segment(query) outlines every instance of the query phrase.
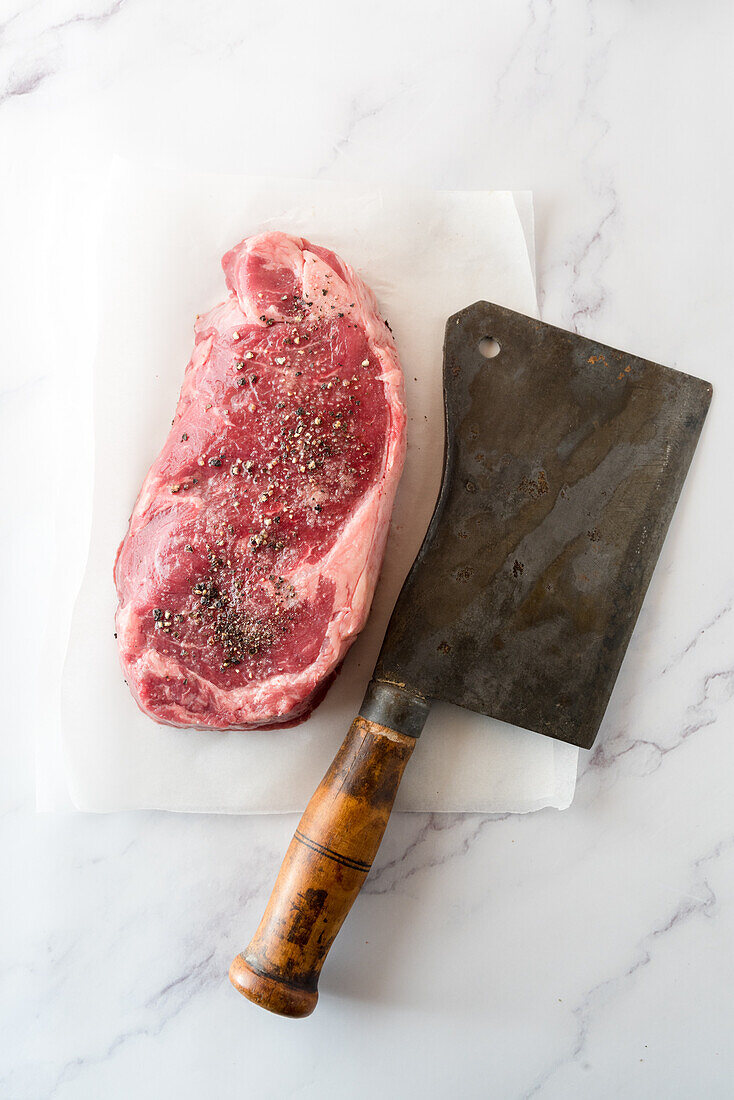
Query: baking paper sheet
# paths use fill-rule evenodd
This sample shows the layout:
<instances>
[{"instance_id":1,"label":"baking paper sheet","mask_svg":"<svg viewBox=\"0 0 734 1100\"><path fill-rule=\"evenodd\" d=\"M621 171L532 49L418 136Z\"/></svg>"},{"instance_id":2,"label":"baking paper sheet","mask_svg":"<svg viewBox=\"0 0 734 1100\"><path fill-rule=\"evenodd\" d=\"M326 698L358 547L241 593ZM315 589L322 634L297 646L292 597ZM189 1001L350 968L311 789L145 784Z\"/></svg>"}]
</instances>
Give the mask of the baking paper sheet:
<instances>
[{"instance_id":1,"label":"baking paper sheet","mask_svg":"<svg viewBox=\"0 0 734 1100\"><path fill-rule=\"evenodd\" d=\"M319 182L247 180L238 177L161 174L116 161L111 174L99 252L100 318L95 378L95 483L90 555L74 614L62 690L63 749L71 798L79 809L96 812L138 808L239 813L301 811L315 789L361 702L394 601L426 530L440 481L443 442L441 374L443 327L449 315L480 297L537 316L533 274L532 201L528 193L367 190ZM116 600L111 567L142 479L167 433L192 345L194 316L226 296L219 258L241 237L268 228L279 228L333 248L357 269L373 289L393 329L406 377L409 440L406 464L395 507L384 567L367 627L349 653L336 683L308 721L292 730L221 734L160 727L138 710L123 681L113 635ZM577 749L445 704L434 706L396 802L401 810L516 812L570 805L575 784Z\"/></svg>"}]
</instances>

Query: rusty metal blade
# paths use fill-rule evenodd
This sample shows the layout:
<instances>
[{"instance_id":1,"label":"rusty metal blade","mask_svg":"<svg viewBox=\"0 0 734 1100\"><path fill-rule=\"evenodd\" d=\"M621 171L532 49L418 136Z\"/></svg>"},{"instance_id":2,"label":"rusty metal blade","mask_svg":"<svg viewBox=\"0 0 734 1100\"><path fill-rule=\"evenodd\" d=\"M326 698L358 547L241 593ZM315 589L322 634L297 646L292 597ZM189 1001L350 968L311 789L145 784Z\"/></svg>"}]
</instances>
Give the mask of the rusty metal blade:
<instances>
[{"instance_id":1,"label":"rusty metal blade","mask_svg":"<svg viewBox=\"0 0 734 1100\"><path fill-rule=\"evenodd\" d=\"M602 719L705 419L712 393L709 383L481 301L448 319L444 349L446 432L444 479L430 528L395 606L372 682L400 686L410 695L445 700L584 747L591 747ZM499 342L500 354L485 359L479 343L488 336Z\"/></svg>"}]
</instances>

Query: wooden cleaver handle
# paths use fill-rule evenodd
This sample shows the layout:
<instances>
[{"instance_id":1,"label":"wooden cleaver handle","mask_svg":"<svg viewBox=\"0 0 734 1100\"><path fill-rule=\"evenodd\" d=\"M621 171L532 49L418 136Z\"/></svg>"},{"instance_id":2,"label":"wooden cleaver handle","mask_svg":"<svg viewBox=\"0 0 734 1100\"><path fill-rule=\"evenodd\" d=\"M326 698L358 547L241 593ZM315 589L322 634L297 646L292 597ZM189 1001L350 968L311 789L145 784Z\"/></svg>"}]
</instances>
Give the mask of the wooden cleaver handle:
<instances>
[{"instance_id":1,"label":"wooden cleaver handle","mask_svg":"<svg viewBox=\"0 0 734 1100\"><path fill-rule=\"evenodd\" d=\"M416 743L414 738L357 716L325 776L305 810L287 852L262 920L248 948L236 957L229 970L230 980L245 997L271 1012L290 1017L305 1017L313 1011L318 999L317 985L323 962L365 880L382 839L406 764Z\"/></svg>"}]
</instances>

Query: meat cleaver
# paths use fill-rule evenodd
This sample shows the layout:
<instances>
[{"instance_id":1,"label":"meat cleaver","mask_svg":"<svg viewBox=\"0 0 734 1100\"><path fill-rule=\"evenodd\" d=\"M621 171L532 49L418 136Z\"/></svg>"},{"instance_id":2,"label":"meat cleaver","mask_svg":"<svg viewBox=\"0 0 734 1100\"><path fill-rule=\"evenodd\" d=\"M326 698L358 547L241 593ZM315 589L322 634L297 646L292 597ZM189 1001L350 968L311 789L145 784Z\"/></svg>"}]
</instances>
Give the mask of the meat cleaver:
<instances>
[{"instance_id":1,"label":"meat cleaver","mask_svg":"<svg viewBox=\"0 0 734 1100\"><path fill-rule=\"evenodd\" d=\"M230 981L251 1001L282 1016L301 1017L313 1012L322 964L369 871L383 835L403 773L434 700L444 700L585 748L594 742L700 434L712 394L710 383L597 343L487 302L477 302L448 319L444 345L445 452L442 484L430 526L395 606L375 669L359 713L295 831L262 920L248 948L234 959Z\"/></svg>"}]
</instances>

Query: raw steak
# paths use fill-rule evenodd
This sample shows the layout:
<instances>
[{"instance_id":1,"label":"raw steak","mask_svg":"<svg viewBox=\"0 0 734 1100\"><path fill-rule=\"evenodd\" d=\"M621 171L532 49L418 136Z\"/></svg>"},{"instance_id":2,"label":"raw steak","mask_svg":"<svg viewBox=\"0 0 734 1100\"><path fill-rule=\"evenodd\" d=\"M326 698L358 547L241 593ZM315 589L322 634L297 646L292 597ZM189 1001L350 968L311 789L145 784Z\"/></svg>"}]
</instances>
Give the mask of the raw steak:
<instances>
[{"instance_id":1,"label":"raw steak","mask_svg":"<svg viewBox=\"0 0 734 1100\"><path fill-rule=\"evenodd\" d=\"M305 717L319 701L367 616L384 550L392 504L404 457L405 419L402 376L391 333L378 314L374 296L350 267L328 250L282 233L266 233L245 240L222 258L230 298L196 320L194 350L185 375L172 430L144 482L114 566L119 603L116 622L121 661L130 689L141 708L157 721L179 726L243 729L290 724Z\"/></svg>"}]
</instances>

